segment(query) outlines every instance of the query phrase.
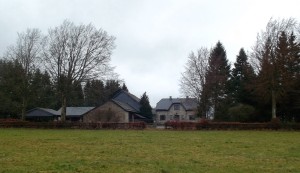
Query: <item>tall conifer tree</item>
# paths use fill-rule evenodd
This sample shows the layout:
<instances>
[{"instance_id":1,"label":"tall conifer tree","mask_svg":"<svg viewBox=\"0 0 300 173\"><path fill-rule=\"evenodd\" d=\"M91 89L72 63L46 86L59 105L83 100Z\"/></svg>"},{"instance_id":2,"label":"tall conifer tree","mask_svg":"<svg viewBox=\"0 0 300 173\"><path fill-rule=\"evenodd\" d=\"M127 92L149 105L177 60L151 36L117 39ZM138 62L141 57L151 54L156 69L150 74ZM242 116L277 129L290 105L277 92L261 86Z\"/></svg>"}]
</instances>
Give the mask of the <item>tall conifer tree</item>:
<instances>
[{"instance_id":1,"label":"tall conifer tree","mask_svg":"<svg viewBox=\"0 0 300 173\"><path fill-rule=\"evenodd\" d=\"M125 83L123 83L122 87L122 91L123 90L127 92L129 92L129 91Z\"/></svg>"},{"instance_id":2,"label":"tall conifer tree","mask_svg":"<svg viewBox=\"0 0 300 173\"><path fill-rule=\"evenodd\" d=\"M149 101L149 97L147 96L146 91L142 96L140 100L141 108L140 106L140 111L141 115L142 115L148 118L148 119L152 119L152 108Z\"/></svg>"},{"instance_id":3,"label":"tall conifer tree","mask_svg":"<svg viewBox=\"0 0 300 173\"><path fill-rule=\"evenodd\" d=\"M241 48L234 64L234 68L232 70L232 77L231 82L232 88L231 86L233 98L235 103L239 103L253 105L254 99L253 101L254 98L252 90L253 86L252 87L255 78L255 74L253 69L249 62L248 61L248 57L243 48Z\"/></svg>"},{"instance_id":4,"label":"tall conifer tree","mask_svg":"<svg viewBox=\"0 0 300 173\"><path fill-rule=\"evenodd\" d=\"M229 92L230 82L229 84L230 76L230 65L228 62L227 55L226 57L226 52L220 40L212 50L210 54L208 71L205 78L206 83L204 87L203 91L205 94L205 100L209 101L214 115L213 115L215 120L228 120L227 113L228 106L230 101L229 100Z\"/></svg>"}]
</instances>

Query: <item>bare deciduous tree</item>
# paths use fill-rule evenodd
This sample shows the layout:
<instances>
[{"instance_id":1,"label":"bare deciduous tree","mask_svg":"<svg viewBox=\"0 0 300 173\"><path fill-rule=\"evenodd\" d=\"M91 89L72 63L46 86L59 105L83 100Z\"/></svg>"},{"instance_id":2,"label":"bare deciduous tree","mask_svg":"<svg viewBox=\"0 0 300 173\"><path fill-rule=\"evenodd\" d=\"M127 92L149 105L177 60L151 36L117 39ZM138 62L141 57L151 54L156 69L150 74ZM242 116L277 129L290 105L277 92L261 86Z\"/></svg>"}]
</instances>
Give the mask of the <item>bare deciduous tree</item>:
<instances>
[{"instance_id":1,"label":"bare deciduous tree","mask_svg":"<svg viewBox=\"0 0 300 173\"><path fill-rule=\"evenodd\" d=\"M48 35L45 39L43 50L43 58L46 69L52 77L55 80L62 99L62 108L61 117L63 122L65 119L66 109L69 87L76 82L79 86L85 80L97 78L103 78L109 74L113 74L113 69L110 65L112 51L115 47L114 41L115 37L107 35L107 32L100 29L96 29L92 24L86 25L78 25L66 20L63 24L53 29L50 29Z\"/></svg>"},{"instance_id":2,"label":"bare deciduous tree","mask_svg":"<svg viewBox=\"0 0 300 173\"><path fill-rule=\"evenodd\" d=\"M199 99L200 95L201 92L205 83L205 76L208 69L208 64L209 52L207 48L202 47L198 50L197 55L193 54L195 53L193 52L189 55L188 60L185 66L185 70L186 71L181 74L180 87L181 93L187 96L191 96Z\"/></svg>"},{"instance_id":3,"label":"bare deciduous tree","mask_svg":"<svg viewBox=\"0 0 300 173\"><path fill-rule=\"evenodd\" d=\"M185 70L186 71L181 74L180 87L181 93L187 96L191 96L192 97L197 98L199 104L198 109L198 113L204 114L201 116L206 116L204 112L206 112L203 107L204 106L208 106L199 99L203 98L204 97L200 95L203 94L203 88L205 84L206 74L208 70L208 62L210 54L208 49L203 47L198 50L197 54L196 56L193 52L189 55L188 60L185 66Z\"/></svg>"},{"instance_id":4,"label":"bare deciduous tree","mask_svg":"<svg viewBox=\"0 0 300 173\"><path fill-rule=\"evenodd\" d=\"M251 63L256 73L258 73L261 69L261 65L262 59L265 49L265 45L268 40L270 47L273 49L271 50L274 54L279 37L281 33L281 32L285 32L288 35L292 33L297 27L297 23L295 19L294 18L282 19L278 19L278 20L271 18L268 23L266 27L265 31L261 31L261 32L257 34L257 38L255 43L252 49L250 56Z\"/></svg>"},{"instance_id":5,"label":"bare deciduous tree","mask_svg":"<svg viewBox=\"0 0 300 173\"><path fill-rule=\"evenodd\" d=\"M9 47L7 54L7 57L19 62L22 66L23 70L21 74L23 80L22 83L22 113L21 117L23 121L25 118L25 113L27 105L28 95L29 91L28 91L30 76L34 71L38 65L38 61L41 49L41 34L40 30L36 29L27 29L26 32L20 33L18 33L18 38L16 44L13 46Z\"/></svg>"}]
</instances>

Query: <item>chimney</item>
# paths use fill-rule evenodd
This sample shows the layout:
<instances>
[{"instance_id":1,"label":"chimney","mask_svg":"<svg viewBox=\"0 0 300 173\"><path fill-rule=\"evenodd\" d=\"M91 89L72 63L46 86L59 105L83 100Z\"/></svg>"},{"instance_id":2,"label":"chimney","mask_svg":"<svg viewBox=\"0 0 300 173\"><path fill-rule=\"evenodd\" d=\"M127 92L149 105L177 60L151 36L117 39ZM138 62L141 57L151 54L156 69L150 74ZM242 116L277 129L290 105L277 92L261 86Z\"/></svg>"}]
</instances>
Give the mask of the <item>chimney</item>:
<instances>
[{"instance_id":1,"label":"chimney","mask_svg":"<svg viewBox=\"0 0 300 173\"><path fill-rule=\"evenodd\" d=\"M172 96L170 96L169 99L172 100Z\"/></svg>"}]
</instances>

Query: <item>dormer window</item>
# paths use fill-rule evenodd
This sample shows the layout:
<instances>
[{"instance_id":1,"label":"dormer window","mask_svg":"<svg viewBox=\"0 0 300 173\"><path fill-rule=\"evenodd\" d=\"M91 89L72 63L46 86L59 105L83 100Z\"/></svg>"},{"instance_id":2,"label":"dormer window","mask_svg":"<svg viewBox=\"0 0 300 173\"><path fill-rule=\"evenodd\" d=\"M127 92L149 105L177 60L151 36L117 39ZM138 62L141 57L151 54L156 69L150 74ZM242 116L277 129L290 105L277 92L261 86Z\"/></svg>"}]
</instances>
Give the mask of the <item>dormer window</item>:
<instances>
[{"instance_id":1,"label":"dormer window","mask_svg":"<svg viewBox=\"0 0 300 173\"><path fill-rule=\"evenodd\" d=\"M174 104L174 110L180 110L180 104Z\"/></svg>"}]
</instances>

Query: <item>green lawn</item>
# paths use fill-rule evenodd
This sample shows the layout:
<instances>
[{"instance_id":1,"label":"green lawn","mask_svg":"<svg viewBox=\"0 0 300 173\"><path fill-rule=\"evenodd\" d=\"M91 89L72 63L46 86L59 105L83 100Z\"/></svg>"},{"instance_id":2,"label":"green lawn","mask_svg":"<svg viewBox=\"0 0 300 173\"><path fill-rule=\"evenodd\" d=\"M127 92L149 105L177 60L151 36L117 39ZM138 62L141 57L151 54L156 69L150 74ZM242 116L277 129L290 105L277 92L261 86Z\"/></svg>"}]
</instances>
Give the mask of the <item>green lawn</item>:
<instances>
[{"instance_id":1,"label":"green lawn","mask_svg":"<svg viewBox=\"0 0 300 173\"><path fill-rule=\"evenodd\" d=\"M152 172L162 173L189 172L193 173L200 172L242 172L240 173L251 172L255 173L276 172L300 172L300 132L253 131L158 131L146 130L142 131L96 130L47 130L25 129L0 129L0 173L5 172L28 172L32 173L39 172L43 173L50 172L90 172L141 173Z\"/></svg>"}]
</instances>

